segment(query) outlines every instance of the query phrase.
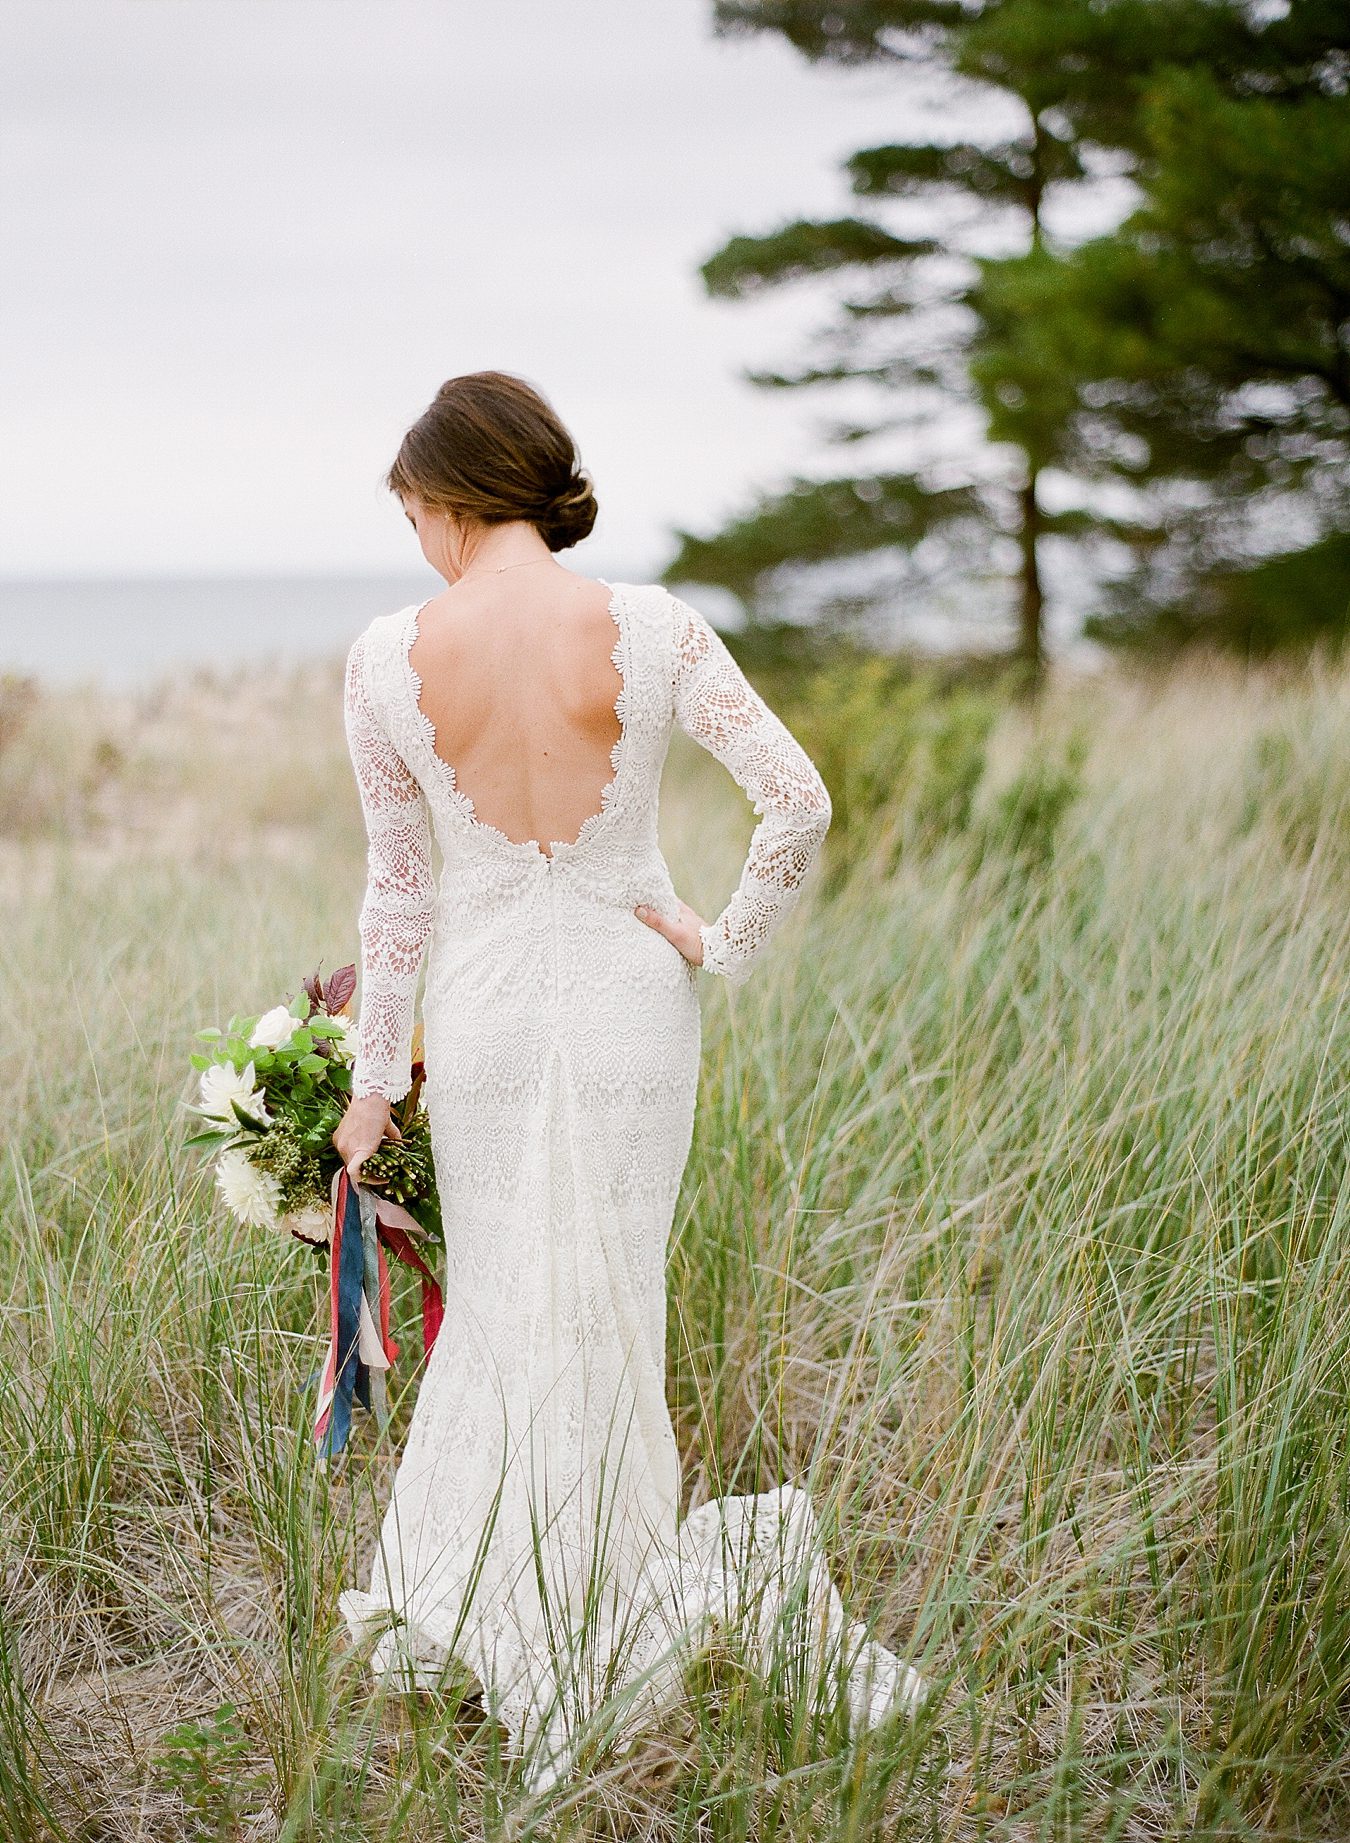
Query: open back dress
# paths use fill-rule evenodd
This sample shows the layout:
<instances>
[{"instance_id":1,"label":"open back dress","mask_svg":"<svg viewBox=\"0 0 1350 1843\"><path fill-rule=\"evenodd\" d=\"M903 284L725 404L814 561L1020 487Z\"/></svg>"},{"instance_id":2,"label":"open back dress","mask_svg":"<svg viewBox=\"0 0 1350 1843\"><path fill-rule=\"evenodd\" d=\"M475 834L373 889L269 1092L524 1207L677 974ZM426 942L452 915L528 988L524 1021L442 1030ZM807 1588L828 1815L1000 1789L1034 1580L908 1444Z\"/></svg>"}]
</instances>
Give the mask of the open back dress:
<instances>
[{"instance_id":1,"label":"open back dress","mask_svg":"<svg viewBox=\"0 0 1350 1843\"><path fill-rule=\"evenodd\" d=\"M700 1056L699 968L633 911L642 902L674 920L678 899L658 842L658 787L674 724L719 759L753 801L757 820L737 889L701 935L705 974L741 982L795 902L831 821L830 798L813 762L752 687L707 619L659 584L609 583L620 730L600 804L571 841L514 840L479 817L440 753L410 658L422 607L375 618L348 653L344 719L369 837L368 884L360 915L361 999L353 1094L399 1098L408 1091L415 996L424 963L423 1036L427 1103L445 1233L445 1317L427 1364L372 1564L369 1588L340 1597L354 1639L373 1638L371 1668L429 1687L453 1664L470 1669L538 1790L557 1781L584 1734L633 1735L678 1693L686 1659L718 1627L734 1621L766 1668L787 1642L813 1682L843 1689L851 1721L870 1725L919 1699L923 1681L846 1615L831 1580L808 1496L798 1487L708 1501L680 1519L680 1462L665 1393L666 1247L692 1134Z\"/></svg>"}]
</instances>

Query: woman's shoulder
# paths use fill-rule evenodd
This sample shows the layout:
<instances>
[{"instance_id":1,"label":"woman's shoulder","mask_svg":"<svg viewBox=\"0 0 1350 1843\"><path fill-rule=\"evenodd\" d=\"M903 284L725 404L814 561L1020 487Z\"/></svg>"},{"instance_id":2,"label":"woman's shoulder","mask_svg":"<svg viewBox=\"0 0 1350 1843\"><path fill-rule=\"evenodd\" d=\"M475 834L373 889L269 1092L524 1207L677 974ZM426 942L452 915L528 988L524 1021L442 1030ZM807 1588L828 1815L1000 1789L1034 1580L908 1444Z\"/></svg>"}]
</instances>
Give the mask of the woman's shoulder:
<instances>
[{"instance_id":1,"label":"woman's shoulder","mask_svg":"<svg viewBox=\"0 0 1350 1843\"><path fill-rule=\"evenodd\" d=\"M401 634L418 610L419 604L409 603L395 610L375 615L360 632L352 644L363 643L370 644L393 641Z\"/></svg>"},{"instance_id":2,"label":"woman's shoulder","mask_svg":"<svg viewBox=\"0 0 1350 1843\"><path fill-rule=\"evenodd\" d=\"M614 595L619 596L630 609L639 611L645 618L646 623L656 625L664 632L672 626L674 618L681 605L673 591L660 581L615 581L607 583Z\"/></svg>"},{"instance_id":3,"label":"woman's shoulder","mask_svg":"<svg viewBox=\"0 0 1350 1843\"><path fill-rule=\"evenodd\" d=\"M640 625L653 636L652 643L671 670L678 673L692 657L706 651L715 632L702 614L666 583L659 581L612 584L615 590L622 593L629 607L637 613Z\"/></svg>"},{"instance_id":4,"label":"woman's shoulder","mask_svg":"<svg viewBox=\"0 0 1350 1843\"><path fill-rule=\"evenodd\" d=\"M408 604L401 608L374 616L355 636L349 643L347 657L349 670L358 670L369 660L385 657L396 648L412 616L416 612L417 604Z\"/></svg>"},{"instance_id":5,"label":"woman's shoulder","mask_svg":"<svg viewBox=\"0 0 1350 1843\"><path fill-rule=\"evenodd\" d=\"M408 625L419 605L409 604L402 608L375 616L348 644L345 669L346 697L372 706L383 711L394 697L398 681Z\"/></svg>"}]
</instances>

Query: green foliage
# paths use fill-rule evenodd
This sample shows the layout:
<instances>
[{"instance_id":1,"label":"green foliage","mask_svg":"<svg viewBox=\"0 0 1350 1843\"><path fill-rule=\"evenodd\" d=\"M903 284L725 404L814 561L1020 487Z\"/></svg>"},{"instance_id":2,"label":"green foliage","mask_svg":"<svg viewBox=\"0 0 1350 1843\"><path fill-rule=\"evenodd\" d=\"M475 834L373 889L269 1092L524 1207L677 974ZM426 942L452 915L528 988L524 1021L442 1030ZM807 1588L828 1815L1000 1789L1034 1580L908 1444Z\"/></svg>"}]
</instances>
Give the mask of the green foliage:
<instances>
[{"instance_id":1,"label":"green foliage","mask_svg":"<svg viewBox=\"0 0 1350 1843\"><path fill-rule=\"evenodd\" d=\"M1082 793L1088 738L1084 731L1034 733L1012 775L990 787L989 747L993 732L1016 701L1016 681L1010 673L986 676L838 647L828 661L774 689L774 702L819 768L829 788L833 810L823 882L837 889L864 860L873 874L890 874L902 856L927 855L961 839L969 872L996 866L1023 876L1048 868L1065 818Z\"/></svg>"},{"instance_id":2,"label":"green foliage","mask_svg":"<svg viewBox=\"0 0 1350 1843\"><path fill-rule=\"evenodd\" d=\"M1088 635L1126 649L1176 650L1198 643L1255 658L1277 653L1306 653L1312 648L1338 652L1350 635L1350 533L1336 533L1300 551L1269 557L1251 566L1216 569L1196 582L1185 599L1141 608L1137 602L1086 622Z\"/></svg>"},{"instance_id":3,"label":"green foliage","mask_svg":"<svg viewBox=\"0 0 1350 1843\"><path fill-rule=\"evenodd\" d=\"M193 1843L234 1843L265 1801L271 1782L267 1773L249 1769L250 1746L233 1704L223 1704L206 1720L180 1723L162 1738L154 1761L162 1783L179 1793Z\"/></svg>"},{"instance_id":4,"label":"green foliage","mask_svg":"<svg viewBox=\"0 0 1350 1843\"><path fill-rule=\"evenodd\" d=\"M943 680L935 670L919 668L899 658L843 653L803 678L792 700L778 700L793 731L818 766L830 792L833 811L828 858L830 880L842 879L859 857L877 851L877 828L884 825L892 858L903 848L924 849L967 829L975 792L984 770L987 742L1004 702L995 688Z\"/></svg>"}]
</instances>

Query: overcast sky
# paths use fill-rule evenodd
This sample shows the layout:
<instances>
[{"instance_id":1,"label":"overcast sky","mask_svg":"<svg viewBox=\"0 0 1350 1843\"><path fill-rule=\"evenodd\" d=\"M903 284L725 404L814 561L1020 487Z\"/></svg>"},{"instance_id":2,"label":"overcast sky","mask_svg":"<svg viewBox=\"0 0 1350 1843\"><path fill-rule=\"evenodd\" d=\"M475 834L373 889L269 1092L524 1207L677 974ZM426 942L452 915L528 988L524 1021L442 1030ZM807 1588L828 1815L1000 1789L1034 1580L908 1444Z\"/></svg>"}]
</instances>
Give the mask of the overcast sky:
<instances>
[{"instance_id":1,"label":"overcast sky","mask_svg":"<svg viewBox=\"0 0 1350 1843\"><path fill-rule=\"evenodd\" d=\"M775 292L748 306L709 301L695 270L730 234L852 209L838 162L855 148L933 127L892 73L810 65L776 37L716 38L703 0L75 0L5 0L0 12L0 232L4 253L0 572L12 575L379 571L412 564L410 528L378 482L403 433L447 375L491 366L522 374L547 393L576 435L603 508L586 565L642 572L665 562L674 525L704 531L792 473L826 460L816 430L829 399L759 391L738 378L745 365L790 364L829 308L812 288Z\"/></svg>"}]
</instances>

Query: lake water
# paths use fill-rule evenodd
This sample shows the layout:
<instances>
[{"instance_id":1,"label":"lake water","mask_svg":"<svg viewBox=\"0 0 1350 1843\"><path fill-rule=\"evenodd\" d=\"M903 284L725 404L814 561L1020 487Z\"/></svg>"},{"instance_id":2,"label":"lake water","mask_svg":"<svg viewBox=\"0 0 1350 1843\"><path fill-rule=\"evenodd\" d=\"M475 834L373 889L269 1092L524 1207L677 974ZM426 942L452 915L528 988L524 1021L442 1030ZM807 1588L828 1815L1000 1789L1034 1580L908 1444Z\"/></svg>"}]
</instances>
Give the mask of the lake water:
<instances>
[{"instance_id":1,"label":"lake water","mask_svg":"<svg viewBox=\"0 0 1350 1843\"><path fill-rule=\"evenodd\" d=\"M0 673L31 675L52 686L94 683L121 690L142 686L183 668L293 665L310 659L340 657L371 618L425 600L445 585L432 573L405 576L187 579L0 580ZM634 580L622 571L591 570L609 580Z\"/></svg>"}]
</instances>

